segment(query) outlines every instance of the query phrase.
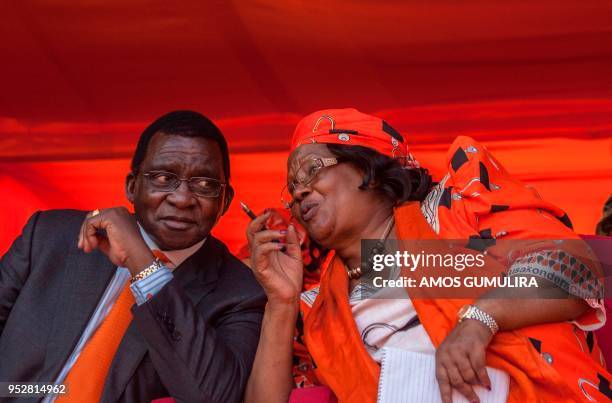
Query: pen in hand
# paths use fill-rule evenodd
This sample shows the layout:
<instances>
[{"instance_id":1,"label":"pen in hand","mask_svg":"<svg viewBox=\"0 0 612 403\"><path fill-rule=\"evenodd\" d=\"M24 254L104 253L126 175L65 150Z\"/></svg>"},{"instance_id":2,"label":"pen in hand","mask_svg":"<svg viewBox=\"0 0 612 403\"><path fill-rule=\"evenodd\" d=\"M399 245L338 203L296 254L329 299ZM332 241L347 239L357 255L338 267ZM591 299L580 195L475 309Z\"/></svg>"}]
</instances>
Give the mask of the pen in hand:
<instances>
[{"instance_id":1,"label":"pen in hand","mask_svg":"<svg viewBox=\"0 0 612 403\"><path fill-rule=\"evenodd\" d=\"M258 218L257 217L249 207L244 202L240 201L240 205L243 211L252 219ZM278 243L280 241L275 239L270 242ZM281 252L285 252L285 248L283 248L282 250L281 248ZM268 229L267 225L266 224L266 229Z\"/></svg>"},{"instance_id":2,"label":"pen in hand","mask_svg":"<svg viewBox=\"0 0 612 403\"><path fill-rule=\"evenodd\" d=\"M240 201L240 205L243 211L252 219L258 218L257 217L252 211L244 202Z\"/></svg>"}]
</instances>

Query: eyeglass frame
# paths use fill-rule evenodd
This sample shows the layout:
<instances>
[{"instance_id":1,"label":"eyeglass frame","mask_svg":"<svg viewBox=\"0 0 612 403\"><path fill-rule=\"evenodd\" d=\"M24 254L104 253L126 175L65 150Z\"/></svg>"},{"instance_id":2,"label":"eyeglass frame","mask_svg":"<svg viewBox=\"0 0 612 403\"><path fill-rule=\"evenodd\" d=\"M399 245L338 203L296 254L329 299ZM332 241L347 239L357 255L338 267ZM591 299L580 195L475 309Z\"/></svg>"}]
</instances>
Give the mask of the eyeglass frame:
<instances>
[{"instance_id":1,"label":"eyeglass frame","mask_svg":"<svg viewBox=\"0 0 612 403\"><path fill-rule=\"evenodd\" d=\"M132 172L133 175L141 174L149 180L153 187L155 187L151 180L152 175L157 174L165 174L169 176L175 177L177 181L177 185L171 190L166 190L156 189L156 190L167 193L171 193L176 191L180 186L183 181L187 183L188 190L198 197L207 198L216 198L220 197L222 193L227 187L227 183L222 181L218 179L202 176L196 176L188 178L181 178L176 174L172 172L152 170L144 172L136 171ZM220 188L218 194L214 196L208 196L200 194L193 189L192 181L195 179L203 180L202 179L214 182L220 185Z\"/></svg>"},{"instance_id":2,"label":"eyeglass frame","mask_svg":"<svg viewBox=\"0 0 612 403\"><path fill-rule=\"evenodd\" d=\"M289 190L289 186L293 185L295 189L297 183L298 185L306 186L313 182L323 168L328 168L339 164L343 162L342 158L336 157L317 157L313 158L309 158L309 161L320 161L322 165L318 167L313 175L305 180L302 181L294 179L288 184L283 187L281 191L281 202L286 209L291 209L295 203L295 199L293 196L293 192ZM283 194L286 190L291 196L293 200L290 202L284 201ZM302 167L306 162L305 160L298 168L296 172L299 172Z\"/></svg>"}]
</instances>

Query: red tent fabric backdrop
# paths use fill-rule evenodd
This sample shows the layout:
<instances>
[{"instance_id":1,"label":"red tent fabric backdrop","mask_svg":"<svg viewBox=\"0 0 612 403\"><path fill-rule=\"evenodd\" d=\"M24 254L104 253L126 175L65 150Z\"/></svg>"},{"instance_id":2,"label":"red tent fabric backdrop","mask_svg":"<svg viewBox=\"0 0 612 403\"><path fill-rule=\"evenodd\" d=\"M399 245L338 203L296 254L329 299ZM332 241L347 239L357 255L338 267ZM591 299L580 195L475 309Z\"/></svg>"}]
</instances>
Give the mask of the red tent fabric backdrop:
<instances>
[{"instance_id":1,"label":"red tent fabric backdrop","mask_svg":"<svg viewBox=\"0 0 612 403\"><path fill-rule=\"evenodd\" d=\"M438 1L315 2L262 0L250 2L215 1L170 3L161 1L76 3L63 0L51 2L27 0L0 4L0 51L3 56L0 71L0 188L5 193L0 202L0 253L4 253L31 213L44 208L99 208L125 203L122 186L135 143L144 126L162 113L179 108L197 109L215 120L227 136L232 153L232 175L238 198L256 210L276 205L284 179L284 166L292 127L302 115L321 108L352 106L383 117L405 134L419 160L439 177L446 147L457 134L468 134L485 143L513 173L536 187L543 196L567 210L578 231L590 234L612 189L612 3L565 0L539 2L472 0L460 2ZM215 232L235 250L243 243L246 219L235 202Z\"/></svg>"}]
</instances>

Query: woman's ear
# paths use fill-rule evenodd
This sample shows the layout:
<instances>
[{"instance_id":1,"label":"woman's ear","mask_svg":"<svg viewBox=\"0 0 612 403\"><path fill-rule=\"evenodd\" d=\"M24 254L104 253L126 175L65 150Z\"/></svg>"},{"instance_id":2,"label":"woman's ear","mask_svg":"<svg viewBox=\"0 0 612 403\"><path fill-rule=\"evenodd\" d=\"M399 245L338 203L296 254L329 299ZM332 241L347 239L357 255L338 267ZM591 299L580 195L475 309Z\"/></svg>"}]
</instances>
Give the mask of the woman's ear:
<instances>
[{"instance_id":1,"label":"woman's ear","mask_svg":"<svg viewBox=\"0 0 612 403\"><path fill-rule=\"evenodd\" d=\"M370 189L375 189L379 187L380 186L380 182L375 179L375 174L372 169L370 172L369 172L362 168L358 168L362 176L362 184L359 188L363 190Z\"/></svg>"}]
</instances>

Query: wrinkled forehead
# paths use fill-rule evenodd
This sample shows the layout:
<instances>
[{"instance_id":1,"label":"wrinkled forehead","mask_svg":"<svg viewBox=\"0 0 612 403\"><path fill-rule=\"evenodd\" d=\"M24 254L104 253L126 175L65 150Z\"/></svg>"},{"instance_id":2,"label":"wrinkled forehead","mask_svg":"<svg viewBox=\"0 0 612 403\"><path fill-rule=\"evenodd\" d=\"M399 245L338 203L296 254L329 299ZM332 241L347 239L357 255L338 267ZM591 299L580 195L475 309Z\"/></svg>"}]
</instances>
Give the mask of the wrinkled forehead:
<instances>
[{"instance_id":1,"label":"wrinkled forehead","mask_svg":"<svg viewBox=\"0 0 612 403\"><path fill-rule=\"evenodd\" d=\"M168 135L164 133L159 133L152 138L141 166L142 169L149 170L156 170L169 171L178 174L188 174L192 176L207 176L219 179L225 179L220 148L217 143L210 139L199 137L190 137L174 135Z\"/></svg>"},{"instance_id":2,"label":"wrinkled forehead","mask_svg":"<svg viewBox=\"0 0 612 403\"><path fill-rule=\"evenodd\" d=\"M295 149L290 155L287 161L287 177L293 177L300 166L306 161L313 158L329 157L333 157L333 155L329 150L325 144L304 144Z\"/></svg>"}]
</instances>

